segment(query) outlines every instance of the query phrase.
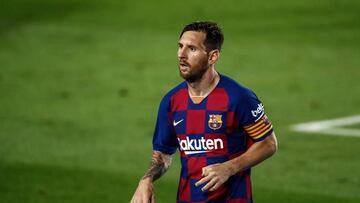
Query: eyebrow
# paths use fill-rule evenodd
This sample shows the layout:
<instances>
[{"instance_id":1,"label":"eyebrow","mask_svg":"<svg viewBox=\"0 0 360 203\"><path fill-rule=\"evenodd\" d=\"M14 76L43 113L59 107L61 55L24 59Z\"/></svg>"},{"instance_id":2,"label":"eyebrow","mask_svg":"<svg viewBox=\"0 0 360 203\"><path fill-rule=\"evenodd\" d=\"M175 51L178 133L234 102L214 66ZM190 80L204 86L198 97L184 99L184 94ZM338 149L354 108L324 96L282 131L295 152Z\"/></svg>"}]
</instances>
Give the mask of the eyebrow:
<instances>
[{"instance_id":1,"label":"eyebrow","mask_svg":"<svg viewBox=\"0 0 360 203\"><path fill-rule=\"evenodd\" d=\"M178 45L181 46L186 46L188 47L201 48L193 44L184 44L180 42L178 42Z\"/></svg>"}]
</instances>

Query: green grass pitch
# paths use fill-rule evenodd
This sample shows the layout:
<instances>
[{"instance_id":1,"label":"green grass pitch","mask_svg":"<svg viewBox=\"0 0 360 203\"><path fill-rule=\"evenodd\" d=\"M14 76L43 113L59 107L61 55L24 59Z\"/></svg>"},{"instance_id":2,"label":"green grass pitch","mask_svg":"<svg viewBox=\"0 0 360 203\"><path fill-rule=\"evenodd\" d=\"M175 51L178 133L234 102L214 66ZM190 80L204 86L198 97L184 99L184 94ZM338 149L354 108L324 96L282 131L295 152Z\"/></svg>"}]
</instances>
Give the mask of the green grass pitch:
<instances>
[{"instance_id":1,"label":"green grass pitch","mask_svg":"<svg viewBox=\"0 0 360 203\"><path fill-rule=\"evenodd\" d=\"M276 156L253 168L254 202L273 203L285 202L294 203L315 202L319 203L344 202L360 202L360 138L294 133L289 130L289 125L302 122L340 117L360 114L360 4L358 0L249 1L217 1L213 0L183 1L150 1L110 0L100 1L62 0L34 0L24 1L15 0L0 2L0 202L22 203L63 202L77 203L82 202L129 202L138 182L148 165L151 153L151 140L160 99L172 87L182 80L178 75L176 55L179 32L185 24L195 20L216 20L222 27L225 34L225 41L220 61L217 66L218 71L233 78L254 90L266 105L268 115L275 127L279 143L279 150ZM177 153L171 168L167 174L156 183L157 202L175 202L180 167Z\"/></svg>"}]
</instances>

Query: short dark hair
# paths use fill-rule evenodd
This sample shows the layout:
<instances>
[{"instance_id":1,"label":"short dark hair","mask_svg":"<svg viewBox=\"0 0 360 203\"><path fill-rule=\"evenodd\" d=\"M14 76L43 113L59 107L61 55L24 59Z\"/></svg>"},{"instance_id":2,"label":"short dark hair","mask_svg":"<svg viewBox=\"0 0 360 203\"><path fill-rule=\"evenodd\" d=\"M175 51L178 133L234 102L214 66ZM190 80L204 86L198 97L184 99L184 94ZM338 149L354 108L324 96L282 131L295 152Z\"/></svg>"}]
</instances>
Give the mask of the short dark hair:
<instances>
[{"instance_id":1,"label":"short dark hair","mask_svg":"<svg viewBox=\"0 0 360 203\"><path fill-rule=\"evenodd\" d=\"M216 24L218 23L203 21L205 22L193 22L185 26L182 31L180 35L180 39L185 31L193 31L202 32L206 34L206 37L204 41L204 44L208 52L209 51L217 49L220 51L224 40L224 37L221 28Z\"/></svg>"}]
</instances>

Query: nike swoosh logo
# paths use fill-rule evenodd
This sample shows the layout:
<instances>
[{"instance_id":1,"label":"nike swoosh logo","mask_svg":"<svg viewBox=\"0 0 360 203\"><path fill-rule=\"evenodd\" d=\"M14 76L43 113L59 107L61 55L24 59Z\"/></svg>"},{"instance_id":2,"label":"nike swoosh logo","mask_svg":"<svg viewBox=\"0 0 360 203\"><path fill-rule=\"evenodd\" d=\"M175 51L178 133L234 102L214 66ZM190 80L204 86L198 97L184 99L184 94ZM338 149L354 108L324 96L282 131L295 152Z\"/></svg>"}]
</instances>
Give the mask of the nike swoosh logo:
<instances>
[{"instance_id":1,"label":"nike swoosh logo","mask_svg":"<svg viewBox=\"0 0 360 203\"><path fill-rule=\"evenodd\" d=\"M181 123L184 119L182 119L176 122L174 119L173 122L174 127Z\"/></svg>"}]
</instances>

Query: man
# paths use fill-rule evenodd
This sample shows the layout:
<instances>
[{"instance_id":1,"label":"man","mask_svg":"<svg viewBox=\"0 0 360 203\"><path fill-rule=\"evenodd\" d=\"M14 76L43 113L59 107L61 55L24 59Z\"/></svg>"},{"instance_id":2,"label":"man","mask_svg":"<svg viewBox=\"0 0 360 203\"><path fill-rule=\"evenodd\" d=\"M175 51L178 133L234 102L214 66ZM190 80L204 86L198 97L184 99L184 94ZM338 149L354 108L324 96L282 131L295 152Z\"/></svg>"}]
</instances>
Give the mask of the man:
<instances>
[{"instance_id":1,"label":"man","mask_svg":"<svg viewBox=\"0 0 360 203\"><path fill-rule=\"evenodd\" d=\"M142 203L155 202L155 198L153 182L162 176L171 164L172 155L179 148L182 167L177 197L177 203L205 202L228 203L252 203L250 176L250 168L273 155L277 149L277 143L273 128L264 111L264 106L253 92L225 76L218 73L214 67L219 58L224 37L221 30L216 23L206 22L194 22L184 27L179 39L178 48L179 71L181 76L185 81L167 93L161 101L153 141L153 152L151 166L140 181L130 203Z\"/></svg>"}]
</instances>

